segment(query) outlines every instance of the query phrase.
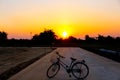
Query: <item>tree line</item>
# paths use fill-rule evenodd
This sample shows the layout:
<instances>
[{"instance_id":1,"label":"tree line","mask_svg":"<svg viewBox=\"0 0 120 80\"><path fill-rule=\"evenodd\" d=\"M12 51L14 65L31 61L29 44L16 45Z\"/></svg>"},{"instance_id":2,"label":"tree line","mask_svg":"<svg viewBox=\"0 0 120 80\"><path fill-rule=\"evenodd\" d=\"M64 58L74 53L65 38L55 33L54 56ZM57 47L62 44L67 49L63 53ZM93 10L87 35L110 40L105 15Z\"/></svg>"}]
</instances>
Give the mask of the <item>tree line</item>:
<instances>
[{"instance_id":1,"label":"tree line","mask_svg":"<svg viewBox=\"0 0 120 80\"><path fill-rule=\"evenodd\" d=\"M66 39L58 38L58 37L53 30L51 30L47 29L49 30L44 30L44 31L38 34L33 35L31 39L30 40L26 39L17 39L11 38L13 39L8 39L8 34L6 32L2 31L0 31L0 46L7 46L5 45L12 46L38 46L42 45L40 46L49 45L53 45L57 44L61 45L66 44L64 45L68 44L72 44L87 43L103 43L108 44L106 43L111 44L116 44L120 43L120 37L113 37L109 35L107 36L99 35L96 37L90 37L89 35L85 35L85 39L84 40L79 38L78 40L76 37L71 36Z\"/></svg>"}]
</instances>

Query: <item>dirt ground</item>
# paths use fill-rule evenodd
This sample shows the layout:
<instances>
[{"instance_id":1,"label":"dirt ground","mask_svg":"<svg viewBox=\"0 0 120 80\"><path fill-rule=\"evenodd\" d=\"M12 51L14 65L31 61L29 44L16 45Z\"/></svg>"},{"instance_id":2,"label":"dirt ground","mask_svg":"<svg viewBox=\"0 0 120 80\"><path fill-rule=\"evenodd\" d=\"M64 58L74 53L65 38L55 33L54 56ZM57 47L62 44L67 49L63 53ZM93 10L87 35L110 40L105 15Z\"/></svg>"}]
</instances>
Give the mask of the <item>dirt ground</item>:
<instances>
[{"instance_id":1,"label":"dirt ground","mask_svg":"<svg viewBox=\"0 0 120 80\"><path fill-rule=\"evenodd\" d=\"M0 47L0 74L9 69L13 67L18 65L19 64L30 60L39 56L48 52L51 52L52 50L52 48L46 47Z\"/></svg>"}]
</instances>

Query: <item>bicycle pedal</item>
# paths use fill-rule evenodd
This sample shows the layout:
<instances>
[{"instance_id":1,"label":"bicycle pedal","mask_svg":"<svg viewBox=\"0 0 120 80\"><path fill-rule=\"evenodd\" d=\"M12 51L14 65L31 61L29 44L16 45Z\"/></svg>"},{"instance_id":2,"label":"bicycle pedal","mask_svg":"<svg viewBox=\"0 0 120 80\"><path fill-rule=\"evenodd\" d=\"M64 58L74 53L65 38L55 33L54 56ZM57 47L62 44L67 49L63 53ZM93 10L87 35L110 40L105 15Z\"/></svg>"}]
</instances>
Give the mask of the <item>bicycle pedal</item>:
<instances>
[{"instance_id":1,"label":"bicycle pedal","mask_svg":"<svg viewBox=\"0 0 120 80\"><path fill-rule=\"evenodd\" d=\"M68 76L71 77L71 75Z\"/></svg>"}]
</instances>

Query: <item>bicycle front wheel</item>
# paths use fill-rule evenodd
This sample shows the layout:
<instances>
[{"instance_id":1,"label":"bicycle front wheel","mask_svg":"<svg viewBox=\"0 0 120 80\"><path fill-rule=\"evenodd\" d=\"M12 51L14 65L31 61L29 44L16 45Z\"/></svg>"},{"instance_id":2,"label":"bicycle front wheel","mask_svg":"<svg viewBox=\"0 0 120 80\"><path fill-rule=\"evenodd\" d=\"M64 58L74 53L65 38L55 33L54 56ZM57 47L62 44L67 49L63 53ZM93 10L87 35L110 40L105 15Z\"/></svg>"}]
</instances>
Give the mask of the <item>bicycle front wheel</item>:
<instances>
[{"instance_id":1,"label":"bicycle front wheel","mask_svg":"<svg viewBox=\"0 0 120 80\"><path fill-rule=\"evenodd\" d=\"M48 78L52 78L57 74L60 69L60 65L56 63L52 64L48 69L47 72L47 76Z\"/></svg>"},{"instance_id":2,"label":"bicycle front wheel","mask_svg":"<svg viewBox=\"0 0 120 80\"><path fill-rule=\"evenodd\" d=\"M72 69L72 73L75 78L80 79L85 79L88 75L89 73L89 69L87 65L83 63L79 62L76 62L78 63L73 64Z\"/></svg>"}]
</instances>

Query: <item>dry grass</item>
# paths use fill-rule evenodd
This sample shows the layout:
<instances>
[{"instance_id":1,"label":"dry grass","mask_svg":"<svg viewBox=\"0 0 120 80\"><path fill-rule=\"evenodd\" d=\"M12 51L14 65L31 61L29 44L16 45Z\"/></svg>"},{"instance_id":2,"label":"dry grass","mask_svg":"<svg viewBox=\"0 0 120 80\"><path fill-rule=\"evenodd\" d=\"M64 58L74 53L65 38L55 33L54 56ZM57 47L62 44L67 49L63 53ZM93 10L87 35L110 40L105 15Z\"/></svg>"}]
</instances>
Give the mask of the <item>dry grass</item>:
<instances>
[{"instance_id":1,"label":"dry grass","mask_svg":"<svg viewBox=\"0 0 120 80\"><path fill-rule=\"evenodd\" d=\"M13 67L17 66L17 65L30 60L42 55L48 52L52 51L52 49L51 48L47 48L43 47L44 48L40 47L3 47L5 48L1 47L0 48L0 74L1 74L6 71Z\"/></svg>"}]
</instances>

